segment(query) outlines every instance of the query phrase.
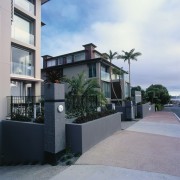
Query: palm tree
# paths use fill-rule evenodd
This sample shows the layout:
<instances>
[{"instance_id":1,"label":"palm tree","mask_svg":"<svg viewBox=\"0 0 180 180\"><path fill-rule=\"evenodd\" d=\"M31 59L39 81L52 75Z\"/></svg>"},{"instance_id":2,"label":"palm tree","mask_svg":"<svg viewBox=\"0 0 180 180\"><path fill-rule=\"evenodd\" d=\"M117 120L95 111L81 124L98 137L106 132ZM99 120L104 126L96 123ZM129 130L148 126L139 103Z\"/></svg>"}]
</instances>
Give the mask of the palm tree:
<instances>
[{"instance_id":1,"label":"palm tree","mask_svg":"<svg viewBox=\"0 0 180 180\"><path fill-rule=\"evenodd\" d=\"M65 82L68 83L70 91L66 94L66 96L68 103L66 103L70 106L69 111L73 116L83 115L83 113L87 113L95 110L95 109L99 101L101 104L105 104L106 103L106 99L99 89L100 87L99 83L98 83L97 79L90 79L86 80L84 72L83 72L74 77L74 76L71 78L67 78L66 77Z\"/></svg>"},{"instance_id":2,"label":"palm tree","mask_svg":"<svg viewBox=\"0 0 180 180\"><path fill-rule=\"evenodd\" d=\"M129 67L129 97L131 97L131 78L130 65L130 61L133 60L137 61L137 57L141 55L143 55L139 52L135 52L134 53L135 49L131 49L129 52L123 51L121 51L125 54L124 55L120 55L116 58L119 59L124 59L124 61L128 61Z\"/></svg>"},{"instance_id":3,"label":"palm tree","mask_svg":"<svg viewBox=\"0 0 180 180\"><path fill-rule=\"evenodd\" d=\"M111 64L110 67L110 81L113 92L117 100L118 100L118 98L114 89L114 87L112 81L112 60L116 58L117 58L117 52L112 53L111 49L109 52L109 54L107 54L108 59L109 59ZM119 104L119 101L118 102Z\"/></svg>"}]
</instances>

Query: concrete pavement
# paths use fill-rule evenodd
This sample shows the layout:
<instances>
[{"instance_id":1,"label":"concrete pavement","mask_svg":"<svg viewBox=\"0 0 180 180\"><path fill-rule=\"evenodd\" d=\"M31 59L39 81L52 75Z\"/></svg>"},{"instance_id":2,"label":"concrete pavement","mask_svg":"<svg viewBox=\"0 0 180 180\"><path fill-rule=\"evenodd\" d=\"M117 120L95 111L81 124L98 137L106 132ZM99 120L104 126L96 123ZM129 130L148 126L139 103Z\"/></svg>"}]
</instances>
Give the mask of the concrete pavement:
<instances>
[{"instance_id":1,"label":"concrete pavement","mask_svg":"<svg viewBox=\"0 0 180 180\"><path fill-rule=\"evenodd\" d=\"M125 130L119 131L108 138L102 141L81 156L76 163L76 164L69 167L65 166L36 165L16 166L6 166L0 167L0 179L5 180L16 179L29 180L34 179L71 180L112 180L180 180L180 123L176 116L171 112L157 112L139 121L127 122L122 122L122 129L127 129ZM128 129L127 126L131 126Z\"/></svg>"},{"instance_id":2,"label":"concrete pavement","mask_svg":"<svg viewBox=\"0 0 180 180\"><path fill-rule=\"evenodd\" d=\"M171 112L157 112L153 114L136 123L127 129L126 130L117 132L108 138L98 144L92 148L80 157L76 164L67 169L61 173L52 178L53 180L60 179L72 179L76 180L85 179L116 179L131 180L144 179L148 180L152 179L154 180L165 179L169 180L174 179L180 179L180 124L175 115Z\"/></svg>"}]
</instances>

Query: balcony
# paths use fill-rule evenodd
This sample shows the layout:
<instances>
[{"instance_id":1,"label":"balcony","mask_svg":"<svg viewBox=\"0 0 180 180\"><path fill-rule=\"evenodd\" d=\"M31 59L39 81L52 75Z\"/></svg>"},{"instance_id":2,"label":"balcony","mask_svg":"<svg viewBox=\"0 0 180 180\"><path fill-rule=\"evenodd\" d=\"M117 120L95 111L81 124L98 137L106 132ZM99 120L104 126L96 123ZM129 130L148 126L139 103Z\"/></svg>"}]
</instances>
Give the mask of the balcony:
<instances>
[{"instance_id":1,"label":"balcony","mask_svg":"<svg viewBox=\"0 0 180 180\"><path fill-rule=\"evenodd\" d=\"M11 37L19 41L29 44L34 45L34 35L24 31L23 30L19 28L14 25L12 25L12 28Z\"/></svg>"},{"instance_id":2,"label":"balcony","mask_svg":"<svg viewBox=\"0 0 180 180\"><path fill-rule=\"evenodd\" d=\"M26 0L14 0L15 5L16 5L27 11L31 14L34 15L34 4L33 4L30 2Z\"/></svg>"},{"instance_id":3,"label":"balcony","mask_svg":"<svg viewBox=\"0 0 180 180\"><path fill-rule=\"evenodd\" d=\"M24 65L23 63L19 63L11 62L11 74L22 75L34 77L34 66L32 66Z\"/></svg>"},{"instance_id":4,"label":"balcony","mask_svg":"<svg viewBox=\"0 0 180 180\"><path fill-rule=\"evenodd\" d=\"M101 72L101 80L105 81L110 82L110 74L106 72L102 71Z\"/></svg>"}]
</instances>

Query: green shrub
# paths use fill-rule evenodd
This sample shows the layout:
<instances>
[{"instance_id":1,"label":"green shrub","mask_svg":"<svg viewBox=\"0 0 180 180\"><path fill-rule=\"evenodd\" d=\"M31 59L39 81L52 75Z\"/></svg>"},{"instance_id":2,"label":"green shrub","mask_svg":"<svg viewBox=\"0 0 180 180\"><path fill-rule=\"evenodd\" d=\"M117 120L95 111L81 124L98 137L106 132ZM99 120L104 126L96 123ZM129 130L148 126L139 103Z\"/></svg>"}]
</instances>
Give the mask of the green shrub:
<instances>
[{"instance_id":1,"label":"green shrub","mask_svg":"<svg viewBox=\"0 0 180 180\"><path fill-rule=\"evenodd\" d=\"M96 119L110 115L116 113L116 111L112 110L108 111L107 109L106 111L91 113L93 114L88 114L85 116L78 117L75 121L72 122L75 123L80 124L95 120Z\"/></svg>"}]
</instances>

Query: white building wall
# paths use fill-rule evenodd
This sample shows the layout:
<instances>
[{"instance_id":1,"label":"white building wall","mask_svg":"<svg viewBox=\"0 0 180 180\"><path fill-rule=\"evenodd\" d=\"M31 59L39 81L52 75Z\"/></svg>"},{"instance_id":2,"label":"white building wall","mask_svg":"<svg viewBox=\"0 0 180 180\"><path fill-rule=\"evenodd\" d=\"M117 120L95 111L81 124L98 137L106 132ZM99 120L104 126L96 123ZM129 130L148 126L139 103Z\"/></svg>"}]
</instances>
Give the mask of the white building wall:
<instances>
[{"instance_id":1,"label":"white building wall","mask_svg":"<svg viewBox=\"0 0 180 180\"><path fill-rule=\"evenodd\" d=\"M0 120L5 119L6 113L7 113L6 96L9 96L10 94L10 56L11 38L11 1L9 0L1 0L0 7Z\"/></svg>"},{"instance_id":2,"label":"white building wall","mask_svg":"<svg viewBox=\"0 0 180 180\"><path fill-rule=\"evenodd\" d=\"M5 117L7 114L7 103L6 96L9 96L10 94L10 47L11 27L11 5L10 0L1 0L0 5L0 157L1 157L2 147L2 138L1 121L6 118ZM1 158L0 159L0 165L1 163Z\"/></svg>"}]
</instances>

